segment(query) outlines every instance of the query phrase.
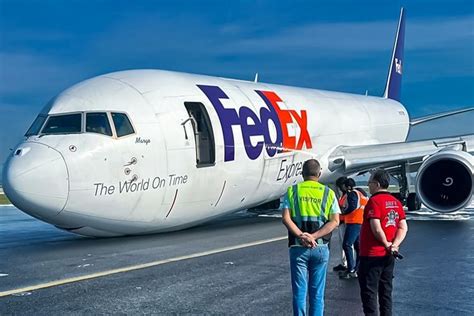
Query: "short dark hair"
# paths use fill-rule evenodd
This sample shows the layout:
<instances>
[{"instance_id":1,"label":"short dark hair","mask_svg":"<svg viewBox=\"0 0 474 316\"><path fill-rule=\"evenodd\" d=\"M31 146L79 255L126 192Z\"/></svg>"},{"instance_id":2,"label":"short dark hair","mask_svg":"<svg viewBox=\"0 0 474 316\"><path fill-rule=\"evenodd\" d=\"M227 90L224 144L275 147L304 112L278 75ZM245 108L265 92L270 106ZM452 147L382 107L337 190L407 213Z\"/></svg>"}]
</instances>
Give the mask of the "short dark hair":
<instances>
[{"instance_id":1,"label":"short dark hair","mask_svg":"<svg viewBox=\"0 0 474 316\"><path fill-rule=\"evenodd\" d=\"M336 183L336 186L340 188L343 185L347 178L346 176L341 176L343 177L340 177L337 179L335 185Z\"/></svg>"},{"instance_id":2,"label":"short dark hair","mask_svg":"<svg viewBox=\"0 0 474 316\"><path fill-rule=\"evenodd\" d=\"M302 173L303 177L319 177L321 168L319 162L315 159L310 159L306 161L305 161L303 165L303 168Z\"/></svg>"},{"instance_id":3,"label":"short dark hair","mask_svg":"<svg viewBox=\"0 0 474 316\"><path fill-rule=\"evenodd\" d=\"M373 181L377 181L382 189L387 189L389 185L390 181L390 177L388 172L382 169L377 169L372 173L372 177L371 175Z\"/></svg>"},{"instance_id":4,"label":"short dark hair","mask_svg":"<svg viewBox=\"0 0 474 316\"><path fill-rule=\"evenodd\" d=\"M352 178L348 178L344 181L344 185L349 188L353 189L356 185L356 183L354 179Z\"/></svg>"}]
</instances>

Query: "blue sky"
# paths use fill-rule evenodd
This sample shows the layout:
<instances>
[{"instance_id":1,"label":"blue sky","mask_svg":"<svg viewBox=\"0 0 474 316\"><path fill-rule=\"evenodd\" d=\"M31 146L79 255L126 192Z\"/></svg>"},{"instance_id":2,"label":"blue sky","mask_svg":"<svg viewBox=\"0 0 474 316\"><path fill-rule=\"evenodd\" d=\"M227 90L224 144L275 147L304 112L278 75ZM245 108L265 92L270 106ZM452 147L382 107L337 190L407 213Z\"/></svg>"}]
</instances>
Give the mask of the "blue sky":
<instances>
[{"instance_id":1,"label":"blue sky","mask_svg":"<svg viewBox=\"0 0 474 316\"><path fill-rule=\"evenodd\" d=\"M367 89L371 95L381 95L384 88L400 7L405 6L407 15L402 102L413 117L474 105L474 1L233 1L108 1L0 0L0 164L5 160L10 148L18 142L44 104L67 87L87 78L113 71L138 68L154 68L252 80L256 71L260 73L260 81L364 94ZM474 113L428 125L413 132L416 137L439 136L473 132Z\"/></svg>"}]
</instances>

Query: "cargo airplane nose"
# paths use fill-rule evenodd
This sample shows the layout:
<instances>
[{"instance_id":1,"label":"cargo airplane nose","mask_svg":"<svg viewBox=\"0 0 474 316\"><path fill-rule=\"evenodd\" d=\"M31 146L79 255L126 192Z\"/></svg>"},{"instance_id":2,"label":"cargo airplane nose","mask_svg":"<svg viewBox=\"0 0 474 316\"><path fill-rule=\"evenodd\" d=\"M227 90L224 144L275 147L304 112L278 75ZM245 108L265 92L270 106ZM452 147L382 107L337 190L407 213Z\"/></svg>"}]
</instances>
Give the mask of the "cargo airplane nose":
<instances>
[{"instance_id":1,"label":"cargo airplane nose","mask_svg":"<svg viewBox=\"0 0 474 316\"><path fill-rule=\"evenodd\" d=\"M65 161L60 153L51 147L43 144L30 142L25 142L19 146L6 162L3 172L3 188L5 193L9 199L16 207L32 216L51 223L54 222L54 218L62 211L66 204L68 198L69 186L68 173Z\"/></svg>"}]
</instances>

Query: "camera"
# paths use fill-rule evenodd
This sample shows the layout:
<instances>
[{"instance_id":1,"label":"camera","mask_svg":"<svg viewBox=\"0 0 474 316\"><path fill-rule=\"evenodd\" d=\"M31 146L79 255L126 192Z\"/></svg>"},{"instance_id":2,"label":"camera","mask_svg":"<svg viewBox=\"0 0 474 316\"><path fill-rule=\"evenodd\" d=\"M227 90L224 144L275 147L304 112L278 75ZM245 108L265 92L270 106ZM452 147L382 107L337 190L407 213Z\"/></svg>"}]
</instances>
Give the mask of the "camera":
<instances>
[{"instance_id":1,"label":"camera","mask_svg":"<svg viewBox=\"0 0 474 316\"><path fill-rule=\"evenodd\" d=\"M396 257L395 258L400 260L404 258L404 256L397 251L392 251L392 256Z\"/></svg>"}]
</instances>

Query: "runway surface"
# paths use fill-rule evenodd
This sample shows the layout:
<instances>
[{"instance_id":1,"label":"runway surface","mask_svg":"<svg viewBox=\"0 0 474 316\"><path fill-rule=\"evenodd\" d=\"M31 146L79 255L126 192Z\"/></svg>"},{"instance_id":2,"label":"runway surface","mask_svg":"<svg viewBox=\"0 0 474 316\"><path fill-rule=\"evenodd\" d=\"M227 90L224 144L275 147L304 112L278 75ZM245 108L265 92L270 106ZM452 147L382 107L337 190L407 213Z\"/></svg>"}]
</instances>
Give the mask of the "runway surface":
<instances>
[{"instance_id":1,"label":"runway surface","mask_svg":"<svg viewBox=\"0 0 474 316\"><path fill-rule=\"evenodd\" d=\"M291 315L291 293L286 232L277 213L263 216L242 212L202 226L180 232L145 236L102 239L85 238L62 231L29 217L11 206L2 206L0 210L0 306L0 315L129 314L221 314L244 315ZM473 208L450 216L436 216L425 211L410 215L408 237L401 250L406 258L397 262L394 284L394 315L465 315L474 313L474 231ZM326 293L326 315L362 315L357 280L341 280L329 269ZM340 250L337 234L333 235L330 267L336 265ZM127 271L98 277L95 273L110 272L125 267ZM51 287L20 292L26 287L36 285L41 288L49 281ZM7 291L19 289L20 293L4 296ZM152 263L152 267L142 268L137 265ZM68 278L70 283L55 285Z\"/></svg>"}]
</instances>

